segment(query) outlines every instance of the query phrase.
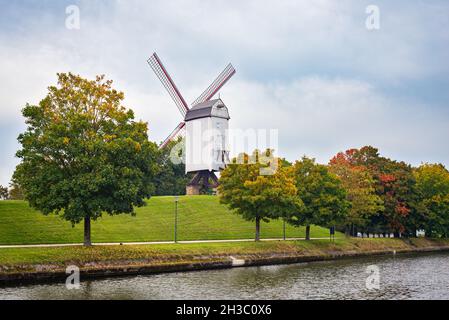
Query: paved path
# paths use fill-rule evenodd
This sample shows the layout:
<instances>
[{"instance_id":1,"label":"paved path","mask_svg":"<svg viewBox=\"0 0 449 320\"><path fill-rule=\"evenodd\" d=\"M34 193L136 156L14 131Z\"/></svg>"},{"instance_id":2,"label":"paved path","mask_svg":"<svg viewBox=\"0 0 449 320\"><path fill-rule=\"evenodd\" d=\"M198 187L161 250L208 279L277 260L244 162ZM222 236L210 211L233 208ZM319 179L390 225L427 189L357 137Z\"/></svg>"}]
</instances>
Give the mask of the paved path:
<instances>
[{"instance_id":1,"label":"paved path","mask_svg":"<svg viewBox=\"0 0 449 320\"><path fill-rule=\"evenodd\" d=\"M82 246L82 243L67 243L65 244L40 244L18 245L0 245L0 249L13 248L40 248L57 247L61 247ZM169 244L174 244L174 241L156 241L154 242L125 242L121 243L119 242L97 243L93 243L94 246L103 246L126 245L146 245ZM180 244L208 243L215 243L238 242L253 242L255 239L230 239L226 240L201 240L179 241L176 243ZM283 238L270 238L268 239L261 239L261 241L283 241ZM305 240L305 238L286 238L286 240L294 241L301 240ZM324 237L320 238L311 238L311 240L316 240L329 239L329 237Z\"/></svg>"}]
</instances>

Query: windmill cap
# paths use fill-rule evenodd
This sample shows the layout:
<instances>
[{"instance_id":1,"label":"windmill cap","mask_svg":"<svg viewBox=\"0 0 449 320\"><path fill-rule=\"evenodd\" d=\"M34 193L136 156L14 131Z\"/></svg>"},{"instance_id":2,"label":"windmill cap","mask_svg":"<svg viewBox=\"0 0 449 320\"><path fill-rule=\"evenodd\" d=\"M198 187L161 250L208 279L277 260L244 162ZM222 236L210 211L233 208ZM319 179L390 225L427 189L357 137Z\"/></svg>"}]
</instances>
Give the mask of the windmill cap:
<instances>
[{"instance_id":1,"label":"windmill cap","mask_svg":"<svg viewBox=\"0 0 449 320\"><path fill-rule=\"evenodd\" d=\"M188 121L201 118L211 117L215 117L227 119L230 119L227 108L221 99L215 99L200 103L194 106L188 110L185 117L185 121ZM220 109L220 112L217 112L217 109ZM224 109L224 112L221 110Z\"/></svg>"}]
</instances>

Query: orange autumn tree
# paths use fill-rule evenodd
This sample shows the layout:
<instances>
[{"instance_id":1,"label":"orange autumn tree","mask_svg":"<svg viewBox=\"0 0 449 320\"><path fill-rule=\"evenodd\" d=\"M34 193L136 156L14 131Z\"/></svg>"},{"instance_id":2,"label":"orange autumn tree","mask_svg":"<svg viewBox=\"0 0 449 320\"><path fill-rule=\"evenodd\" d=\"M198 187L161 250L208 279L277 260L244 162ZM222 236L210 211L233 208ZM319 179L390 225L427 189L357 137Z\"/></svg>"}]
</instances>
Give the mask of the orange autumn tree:
<instances>
[{"instance_id":1,"label":"orange autumn tree","mask_svg":"<svg viewBox=\"0 0 449 320\"><path fill-rule=\"evenodd\" d=\"M364 167L370 174L374 180L375 194L381 198L384 209L376 215L371 216L370 221L366 227L366 232L392 232L397 236L401 233L411 233L410 224L411 215L415 214L418 194L415 191L415 180L412 167L404 162L395 161L385 157L380 156L378 149L370 146L366 146L359 149L351 149L344 153L336 156L331 162L337 162L344 158L352 167Z\"/></svg>"},{"instance_id":2,"label":"orange autumn tree","mask_svg":"<svg viewBox=\"0 0 449 320\"><path fill-rule=\"evenodd\" d=\"M340 152L329 161L329 170L340 178L343 186L347 193L347 199L351 205L345 218L344 225L346 234L354 236L357 229L363 229L367 227L374 216L380 214L384 209L383 202L380 196L376 194L375 181L372 175L364 165L357 165L354 156L356 149L351 149L344 152Z\"/></svg>"}]
</instances>

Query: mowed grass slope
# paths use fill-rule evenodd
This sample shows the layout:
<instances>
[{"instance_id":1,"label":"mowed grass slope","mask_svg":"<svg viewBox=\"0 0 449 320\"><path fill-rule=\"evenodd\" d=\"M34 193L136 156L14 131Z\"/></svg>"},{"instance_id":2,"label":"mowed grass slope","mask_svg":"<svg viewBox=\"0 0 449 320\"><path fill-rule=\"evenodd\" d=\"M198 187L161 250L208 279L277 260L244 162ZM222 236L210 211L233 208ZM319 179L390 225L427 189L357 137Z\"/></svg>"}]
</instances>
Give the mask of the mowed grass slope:
<instances>
[{"instance_id":1,"label":"mowed grass slope","mask_svg":"<svg viewBox=\"0 0 449 320\"><path fill-rule=\"evenodd\" d=\"M98 220L92 223L92 241L97 242L169 241L173 241L174 237L174 197L153 197L147 201L147 206L136 209L136 216L125 215L110 216L106 214ZM39 212L31 209L26 201L0 201L0 244L29 244L78 243L83 241L83 225L79 224L74 227L68 222L55 215L45 216ZM178 209L178 240L246 239L254 237L254 222L246 221L220 204L217 196L197 196L189 197L185 196L179 198ZM261 224L261 238L283 238L283 221L272 221ZM287 225L286 230L287 237L304 237L304 228L295 228ZM327 229L316 227L312 227L311 237L327 237L329 233Z\"/></svg>"}]
</instances>

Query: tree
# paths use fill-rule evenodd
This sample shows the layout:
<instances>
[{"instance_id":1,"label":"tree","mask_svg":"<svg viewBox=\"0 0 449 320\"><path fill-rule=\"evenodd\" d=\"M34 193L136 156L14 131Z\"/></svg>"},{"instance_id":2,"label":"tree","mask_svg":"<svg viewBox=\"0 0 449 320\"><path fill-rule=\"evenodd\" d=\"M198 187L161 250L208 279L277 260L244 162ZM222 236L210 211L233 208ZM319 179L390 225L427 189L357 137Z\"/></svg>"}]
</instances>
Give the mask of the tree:
<instances>
[{"instance_id":1,"label":"tree","mask_svg":"<svg viewBox=\"0 0 449 320\"><path fill-rule=\"evenodd\" d=\"M178 139L179 140L169 142L165 147L158 151L158 161L159 167L154 180L155 190L154 194L158 196L167 195L184 195L186 191L186 186L192 175L186 175L184 162L178 160L182 160L183 154L183 148L184 144L182 140ZM173 156L177 159L172 159Z\"/></svg>"},{"instance_id":2,"label":"tree","mask_svg":"<svg viewBox=\"0 0 449 320\"><path fill-rule=\"evenodd\" d=\"M380 175L381 188L385 209L384 214L389 225L395 233L395 237L397 237L401 234L410 235L414 232L416 235L416 228L412 228L415 230L409 230L410 222L415 214L418 197L416 190L416 181L413 175L413 171L412 167L404 162L399 162L387 159L384 168L384 173Z\"/></svg>"},{"instance_id":3,"label":"tree","mask_svg":"<svg viewBox=\"0 0 449 320\"><path fill-rule=\"evenodd\" d=\"M251 221L255 221L255 240L260 241L260 222L284 217L292 211L297 210L302 204L300 200L296 196L296 189L294 180L287 167L281 165L279 159L272 157L270 161L261 161L261 157L266 157L270 158L272 151L268 150L262 154L256 150L251 157L245 154L240 155L238 159L233 159L233 162L221 173L220 182L218 189L221 203L228 205L229 209L234 209L246 220ZM269 170L274 163L276 168L269 174L261 175L261 170Z\"/></svg>"},{"instance_id":4,"label":"tree","mask_svg":"<svg viewBox=\"0 0 449 320\"><path fill-rule=\"evenodd\" d=\"M36 105L26 105L22 112L28 126L25 132L19 135L18 139L23 148L16 153L22 161L17 167L13 177L23 190L25 197L31 206L46 215L51 213L60 214L73 225L84 220L84 245L91 245L90 227L91 220L96 220L105 212L111 215L125 213L134 214L134 207L145 205L144 199L150 196L154 188L152 182L156 166L156 145L148 141L146 123L134 121L134 113L121 105L124 94L112 88L112 81L100 76L91 81L84 79L77 75L61 73L58 77L58 85L49 87L47 96Z\"/></svg>"},{"instance_id":5,"label":"tree","mask_svg":"<svg viewBox=\"0 0 449 320\"><path fill-rule=\"evenodd\" d=\"M416 187L421 197L419 215L421 224L420 226L426 230L426 236L430 237L434 235L446 237L449 236L449 171L441 164L424 164L414 170L414 174L416 181Z\"/></svg>"},{"instance_id":6,"label":"tree","mask_svg":"<svg viewBox=\"0 0 449 320\"><path fill-rule=\"evenodd\" d=\"M383 201L384 210L377 215L373 215L369 227L374 230L393 231L396 237L400 234L410 234L413 232L409 228L411 219L416 213L418 196L415 187L415 182L412 167L406 163L396 161L380 156L378 149L371 146L366 146L359 149L351 149L349 154L345 155L352 165L365 167L369 171L375 182L376 193Z\"/></svg>"},{"instance_id":7,"label":"tree","mask_svg":"<svg viewBox=\"0 0 449 320\"><path fill-rule=\"evenodd\" d=\"M294 177L296 181L297 193L298 198L301 199L304 205L301 210L289 215L287 221L294 226L306 225L306 240L310 240L310 225L313 224L329 227L341 222L345 217L349 204L346 198L346 193L338 177L330 172L326 166L320 164L316 164L314 159L303 157L300 161L296 161L292 169Z\"/></svg>"},{"instance_id":8,"label":"tree","mask_svg":"<svg viewBox=\"0 0 449 320\"><path fill-rule=\"evenodd\" d=\"M4 187L1 184L0 186L0 199L8 199L9 191L8 193L8 188Z\"/></svg>"},{"instance_id":9,"label":"tree","mask_svg":"<svg viewBox=\"0 0 449 320\"><path fill-rule=\"evenodd\" d=\"M343 187L346 191L347 195L347 199L351 204L344 222L346 233L354 236L356 228L366 228L374 216L384 211L383 200L376 194L375 181L371 174L365 166L356 164L352 157L355 153L355 149L351 149L343 153L339 153L329 161L329 170L340 178Z\"/></svg>"},{"instance_id":10,"label":"tree","mask_svg":"<svg viewBox=\"0 0 449 320\"><path fill-rule=\"evenodd\" d=\"M10 184L9 195L9 199L12 200L24 200L24 196L23 191L18 182L13 179Z\"/></svg>"}]
</instances>

